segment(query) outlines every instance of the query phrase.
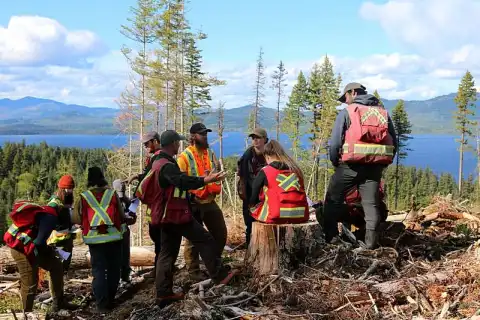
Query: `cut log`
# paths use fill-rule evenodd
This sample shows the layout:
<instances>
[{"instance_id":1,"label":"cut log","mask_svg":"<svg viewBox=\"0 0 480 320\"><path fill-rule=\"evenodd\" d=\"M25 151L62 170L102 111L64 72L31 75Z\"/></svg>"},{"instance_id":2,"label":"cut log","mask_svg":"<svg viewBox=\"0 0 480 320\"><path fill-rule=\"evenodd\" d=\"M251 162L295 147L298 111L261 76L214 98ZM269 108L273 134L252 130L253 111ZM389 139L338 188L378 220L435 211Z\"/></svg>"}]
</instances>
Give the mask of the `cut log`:
<instances>
[{"instance_id":1,"label":"cut log","mask_svg":"<svg viewBox=\"0 0 480 320\"><path fill-rule=\"evenodd\" d=\"M130 247L130 262L132 267L148 267L154 265L155 257L155 253L153 247L149 246L145 246L141 247ZM81 246L75 246L72 253L72 260L70 266L71 270L86 269L91 268L90 261L90 256L88 246L83 245ZM10 248L5 246L0 249L0 271L7 273L14 273L17 269L16 264L11 255Z\"/></svg>"},{"instance_id":2,"label":"cut log","mask_svg":"<svg viewBox=\"0 0 480 320\"><path fill-rule=\"evenodd\" d=\"M434 283L442 283L455 282L456 276L456 269L433 273L429 273L411 278L389 281L373 285L374 290L375 289L383 295L393 297L404 297L408 295L412 296L417 292L415 288L412 284L414 283L418 286L425 286L430 285Z\"/></svg>"},{"instance_id":3,"label":"cut log","mask_svg":"<svg viewBox=\"0 0 480 320\"><path fill-rule=\"evenodd\" d=\"M254 221L252 227L252 231L251 238L245 261L248 265L252 267L260 274L266 275L271 274L278 274L288 270L294 270L308 258L314 258L318 256L321 248L325 245L322 230L318 222L311 222L300 224L266 224Z\"/></svg>"}]
</instances>

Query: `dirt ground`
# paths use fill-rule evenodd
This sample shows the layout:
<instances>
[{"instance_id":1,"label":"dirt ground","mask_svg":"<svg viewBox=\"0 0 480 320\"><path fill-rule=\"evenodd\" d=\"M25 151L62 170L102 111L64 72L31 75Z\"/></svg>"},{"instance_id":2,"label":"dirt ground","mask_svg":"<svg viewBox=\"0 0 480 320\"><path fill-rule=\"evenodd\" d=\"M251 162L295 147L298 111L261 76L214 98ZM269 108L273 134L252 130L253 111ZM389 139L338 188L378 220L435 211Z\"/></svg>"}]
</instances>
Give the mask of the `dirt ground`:
<instances>
[{"instance_id":1,"label":"dirt ground","mask_svg":"<svg viewBox=\"0 0 480 320\"><path fill-rule=\"evenodd\" d=\"M246 320L259 319L477 319L480 314L480 254L479 217L460 204L441 198L434 201L431 206L414 213L410 212L396 222L388 222L384 227L381 248L374 250L359 250L347 243L337 245L323 244L321 253L314 259L306 259L296 270L285 270L278 274L260 276L244 261L245 250L240 247L243 238L241 228L230 227L231 236L228 245L230 249L224 251L224 261L242 272L227 286L205 286L203 291L190 280L184 267L183 254L179 255L175 277L175 288L187 293L184 301L159 309L154 303L155 293L153 279L146 279L140 270L133 279L133 287L127 290L120 289L117 306L111 314L100 316L94 314L90 284L91 278L88 270L76 272L66 286L68 298L82 306L75 312L46 316L51 319L133 319L137 320L158 319L242 319ZM14 308L15 291L6 291L1 294L9 304L8 308L3 303L0 310L7 316L9 308ZM46 319L40 303L36 312L39 318Z\"/></svg>"}]
</instances>

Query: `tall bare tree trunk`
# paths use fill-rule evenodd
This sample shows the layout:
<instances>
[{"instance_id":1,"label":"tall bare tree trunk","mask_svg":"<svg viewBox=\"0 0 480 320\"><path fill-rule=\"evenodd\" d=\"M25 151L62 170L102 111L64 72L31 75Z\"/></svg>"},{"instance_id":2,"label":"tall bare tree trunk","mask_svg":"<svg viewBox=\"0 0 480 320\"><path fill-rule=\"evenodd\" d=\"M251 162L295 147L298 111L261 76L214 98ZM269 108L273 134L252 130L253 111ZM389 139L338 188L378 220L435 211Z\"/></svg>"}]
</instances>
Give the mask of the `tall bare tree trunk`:
<instances>
[{"instance_id":1,"label":"tall bare tree trunk","mask_svg":"<svg viewBox=\"0 0 480 320\"><path fill-rule=\"evenodd\" d=\"M462 193L463 167L463 159L464 143L465 133L462 133L461 135L460 154L459 170L458 185L459 195L460 197Z\"/></svg>"}]
</instances>

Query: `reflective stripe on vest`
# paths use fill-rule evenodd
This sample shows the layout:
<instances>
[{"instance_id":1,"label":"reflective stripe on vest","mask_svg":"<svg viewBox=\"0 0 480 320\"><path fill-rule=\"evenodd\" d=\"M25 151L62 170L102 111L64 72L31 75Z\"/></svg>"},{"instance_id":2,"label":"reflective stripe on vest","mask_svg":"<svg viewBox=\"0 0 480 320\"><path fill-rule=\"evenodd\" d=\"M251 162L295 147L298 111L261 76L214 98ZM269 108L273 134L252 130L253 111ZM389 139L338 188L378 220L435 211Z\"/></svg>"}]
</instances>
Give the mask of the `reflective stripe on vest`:
<instances>
[{"instance_id":1,"label":"reflective stripe on vest","mask_svg":"<svg viewBox=\"0 0 480 320\"><path fill-rule=\"evenodd\" d=\"M175 188L174 187L174 192L172 198L175 198L186 199L186 192L179 190L181 189ZM167 208L168 210L168 200L167 202L164 209L163 217L165 217L168 213ZM151 220L151 217L150 218Z\"/></svg>"},{"instance_id":2,"label":"reflective stripe on vest","mask_svg":"<svg viewBox=\"0 0 480 320\"><path fill-rule=\"evenodd\" d=\"M298 178L296 174L285 175L283 174L278 174L276 181L279 182L279 187L286 191L293 187L298 190L300 190L300 183Z\"/></svg>"},{"instance_id":3,"label":"reflective stripe on vest","mask_svg":"<svg viewBox=\"0 0 480 320\"><path fill-rule=\"evenodd\" d=\"M63 232L59 232L55 230L53 230L51 234L47 240L47 244L50 245L54 245L64 240L70 239L71 237L71 235L69 231Z\"/></svg>"},{"instance_id":4,"label":"reflective stripe on vest","mask_svg":"<svg viewBox=\"0 0 480 320\"><path fill-rule=\"evenodd\" d=\"M268 202L268 195L267 190L269 189L265 186L263 189L264 194L265 198L263 203L263 207L261 212L258 218L259 221L263 221L264 222L267 220L268 216L269 209Z\"/></svg>"},{"instance_id":5,"label":"reflective stripe on vest","mask_svg":"<svg viewBox=\"0 0 480 320\"><path fill-rule=\"evenodd\" d=\"M200 176L200 172L197 165L193 152L191 152L188 148L184 151L187 156L185 157L188 162L188 169L187 174L190 176ZM203 186L195 190L204 190L205 188L205 186Z\"/></svg>"},{"instance_id":6,"label":"reflective stripe on vest","mask_svg":"<svg viewBox=\"0 0 480 320\"><path fill-rule=\"evenodd\" d=\"M103 195L100 204L91 191L86 191L80 195L86 200L88 204L95 212L90 224L90 229L87 235L82 236L85 244L94 244L111 242L123 239L122 238L122 234L114 225L106 211L107 210L114 195L114 190L110 189L106 189ZM107 225L107 234L101 234L95 228L102 225Z\"/></svg>"},{"instance_id":7,"label":"reflective stripe on vest","mask_svg":"<svg viewBox=\"0 0 480 320\"><path fill-rule=\"evenodd\" d=\"M136 193L138 192L141 196L143 193L143 183L148 180L148 176L149 178L154 172L154 170L149 170L149 171L138 185L136 192Z\"/></svg>"},{"instance_id":8,"label":"reflective stripe on vest","mask_svg":"<svg viewBox=\"0 0 480 320\"><path fill-rule=\"evenodd\" d=\"M19 232L19 229L13 222L7 231L8 233L20 241L21 241L24 246L27 246L30 242L34 242L33 241L30 236L23 232ZM36 248L35 247L34 252L35 256L39 255L38 254L38 252Z\"/></svg>"},{"instance_id":9,"label":"reflective stripe on vest","mask_svg":"<svg viewBox=\"0 0 480 320\"><path fill-rule=\"evenodd\" d=\"M55 244L64 240L70 239L73 236L68 232L58 232L54 229L51 234L47 240L47 244L50 245L55 245ZM61 200L57 197L53 196L50 200L47 205L53 207L54 204L60 208L64 207L64 205Z\"/></svg>"},{"instance_id":10,"label":"reflective stripe on vest","mask_svg":"<svg viewBox=\"0 0 480 320\"><path fill-rule=\"evenodd\" d=\"M293 208L280 208L280 217L283 218L303 218L305 214L305 207L295 207Z\"/></svg>"},{"instance_id":11,"label":"reflective stripe on vest","mask_svg":"<svg viewBox=\"0 0 480 320\"><path fill-rule=\"evenodd\" d=\"M60 199L56 197L52 197L52 198L48 203L49 206L53 205L51 204L56 204L58 206L63 206L63 204Z\"/></svg>"},{"instance_id":12,"label":"reflective stripe on vest","mask_svg":"<svg viewBox=\"0 0 480 320\"><path fill-rule=\"evenodd\" d=\"M149 224L151 221L151 209L148 207L147 207L145 215L146 215L146 220Z\"/></svg>"},{"instance_id":13,"label":"reflective stripe on vest","mask_svg":"<svg viewBox=\"0 0 480 320\"><path fill-rule=\"evenodd\" d=\"M372 155L387 156L393 156L394 147L392 146L387 145L371 144L354 144L354 154ZM349 146L346 142L343 146L343 152L348 154L349 150Z\"/></svg>"}]
</instances>

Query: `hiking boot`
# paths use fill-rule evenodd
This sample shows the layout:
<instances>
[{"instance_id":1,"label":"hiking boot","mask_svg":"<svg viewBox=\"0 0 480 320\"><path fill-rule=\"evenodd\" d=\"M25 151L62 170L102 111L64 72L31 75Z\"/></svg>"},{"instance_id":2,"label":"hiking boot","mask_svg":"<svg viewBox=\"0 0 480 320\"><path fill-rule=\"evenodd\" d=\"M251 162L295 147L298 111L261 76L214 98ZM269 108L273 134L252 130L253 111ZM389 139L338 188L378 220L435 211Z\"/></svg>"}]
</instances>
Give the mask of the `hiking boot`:
<instances>
[{"instance_id":1,"label":"hiking boot","mask_svg":"<svg viewBox=\"0 0 480 320\"><path fill-rule=\"evenodd\" d=\"M379 240L378 232L374 230L366 230L365 239L366 249L368 249L372 250L377 248L378 246L378 238Z\"/></svg>"},{"instance_id":2,"label":"hiking boot","mask_svg":"<svg viewBox=\"0 0 480 320\"><path fill-rule=\"evenodd\" d=\"M183 300L185 295L181 292L170 295L159 297L156 298L156 305L160 307L161 308L163 308L172 303Z\"/></svg>"},{"instance_id":3,"label":"hiking boot","mask_svg":"<svg viewBox=\"0 0 480 320\"><path fill-rule=\"evenodd\" d=\"M189 276L190 280L198 282L208 279L208 277L205 273L198 269L189 272Z\"/></svg>"},{"instance_id":4,"label":"hiking boot","mask_svg":"<svg viewBox=\"0 0 480 320\"><path fill-rule=\"evenodd\" d=\"M156 277L156 275L155 270L151 270L153 271L150 271L144 274L143 277L146 279L151 279Z\"/></svg>"},{"instance_id":5,"label":"hiking boot","mask_svg":"<svg viewBox=\"0 0 480 320\"><path fill-rule=\"evenodd\" d=\"M73 304L64 300L64 298L58 298L53 300L52 308L52 312L57 312L61 310L75 310L79 308L79 306L75 304Z\"/></svg>"}]
</instances>

